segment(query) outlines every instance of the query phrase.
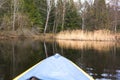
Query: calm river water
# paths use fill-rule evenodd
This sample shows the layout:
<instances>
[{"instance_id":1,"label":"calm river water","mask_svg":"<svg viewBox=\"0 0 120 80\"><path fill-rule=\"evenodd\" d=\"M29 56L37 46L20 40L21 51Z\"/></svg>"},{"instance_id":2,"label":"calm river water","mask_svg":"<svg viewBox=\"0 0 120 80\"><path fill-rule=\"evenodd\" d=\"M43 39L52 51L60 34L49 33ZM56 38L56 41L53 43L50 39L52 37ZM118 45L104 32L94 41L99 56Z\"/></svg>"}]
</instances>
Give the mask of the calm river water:
<instances>
[{"instance_id":1,"label":"calm river water","mask_svg":"<svg viewBox=\"0 0 120 80\"><path fill-rule=\"evenodd\" d=\"M92 76L97 80L120 80L120 43L118 42L103 42L85 41L67 41L63 40L55 41L51 40L43 41L35 40L37 41L31 40L3 40L5 41L0 41L0 80L11 80L18 75L26 70L40 61L44 59L49 56L56 54L54 53L59 53L69 59L75 63L85 71Z\"/></svg>"}]
</instances>

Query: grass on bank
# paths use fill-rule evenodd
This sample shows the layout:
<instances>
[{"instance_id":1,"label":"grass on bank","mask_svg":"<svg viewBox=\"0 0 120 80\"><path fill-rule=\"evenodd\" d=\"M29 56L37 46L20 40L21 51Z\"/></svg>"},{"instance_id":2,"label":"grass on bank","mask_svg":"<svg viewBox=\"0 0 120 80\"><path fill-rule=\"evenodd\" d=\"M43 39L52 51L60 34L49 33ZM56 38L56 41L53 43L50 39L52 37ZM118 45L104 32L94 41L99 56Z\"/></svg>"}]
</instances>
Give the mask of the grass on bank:
<instances>
[{"instance_id":1,"label":"grass on bank","mask_svg":"<svg viewBox=\"0 0 120 80\"><path fill-rule=\"evenodd\" d=\"M43 33L35 32L37 31L32 31L28 29L19 29L15 31L1 31L0 34L0 39L30 39L28 38L38 40L50 39L53 39L55 36L56 35L51 33L47 33L44 35Z\"/></svg>"},{"instance_id":2,"label":"grass on bank","mask_svg":"<svg viewBox=\"0 0 120 80\"><path fill-rule=\"evenodd\" d=\"M67 30L65 31L61 31L61 32L57 34L56 38L58 39L67 40L86 40L90 41L92 40L95 41L93 40L98 41L113 41L120 38L119 34L115 34L108 30L103 30L89 31L76 30L72 30L72 31Z\"/></svg>"}]
</instances>

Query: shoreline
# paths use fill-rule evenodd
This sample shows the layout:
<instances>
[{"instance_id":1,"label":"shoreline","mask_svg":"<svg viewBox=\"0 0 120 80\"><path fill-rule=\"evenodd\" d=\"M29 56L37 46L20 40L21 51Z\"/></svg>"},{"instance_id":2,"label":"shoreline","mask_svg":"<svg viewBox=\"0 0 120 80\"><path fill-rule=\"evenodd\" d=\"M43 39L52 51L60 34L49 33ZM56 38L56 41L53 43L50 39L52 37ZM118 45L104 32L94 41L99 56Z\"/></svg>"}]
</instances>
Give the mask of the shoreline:
<instances>
[{"instance_id":1,"label":"shoreline","mask_svg":"<svg viewBox=\"0 0 120 80\"><path fill-rule=\"evenodd\" d=\"M120 42L120 33L116 34L110 33L105 33L104 31L105 35L101 34L102 33L104 32L98 33L100 32L96 33L88 32L83 33L83 32L79 30L79 31L77 30L75 31L66 31L55 34L50 33L46 33L45 35L42 33L29 35L27 34L28 35L24 34L17 34L13 32L7 32L4 34L5 33L0 33L0 40L7 40L11 39L9 40L13 39L17 39L15 40L22 39L31 39L35 40L33 39L38 40L45 40L49 39L60 40L64 40L79 41L105 41L103 42L112 41L116 41ZM77 31L77 35L76 33Z\"/></svg>"}]
</instances>

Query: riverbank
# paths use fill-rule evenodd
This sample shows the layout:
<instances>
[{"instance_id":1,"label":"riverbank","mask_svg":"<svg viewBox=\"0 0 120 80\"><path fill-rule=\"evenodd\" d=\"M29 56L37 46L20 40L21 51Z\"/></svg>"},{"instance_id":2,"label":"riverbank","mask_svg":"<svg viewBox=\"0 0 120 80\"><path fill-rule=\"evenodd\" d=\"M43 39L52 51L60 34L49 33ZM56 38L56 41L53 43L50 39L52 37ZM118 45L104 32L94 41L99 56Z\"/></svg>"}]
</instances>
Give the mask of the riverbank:
<instances>
[{"instance_id":1,"label":"riverbank","mask_svg":"<svg viewBox=\"0 0 120 80\"><path fill-rule=\"evenodd\" d=\"M37 40L42 39L40 40L46 39L50 39L55 38L55 35L51 33L46 33L45 35L42 33L35 33L28 30L29 31L4 31L0 32L0 40L4 40L15 39L33 39Z\"/></svg>"},{"instance_id":2,"label":"riverbank","mask_svg":"<svg viewBox=\"0 0 120 80\"><path fill-rule=\"evenodd\" d=\"M45 35L42 33L37 34L33 32L29 31L25 31L19 32L21 31L17 32L19 31L10 31L0 32L0 39L4 39L2 40L7 39L5 40L10 39L29 39L42 40L49 39L64 40L70 40L85 41L120 41L120 33L114 34L115 33L108 31L110 30L102 30L90 31L74 30L70 31L66 30L67 31L62 31L56 34L48 33L45 34Z\"/></svg>"}]
</instances>

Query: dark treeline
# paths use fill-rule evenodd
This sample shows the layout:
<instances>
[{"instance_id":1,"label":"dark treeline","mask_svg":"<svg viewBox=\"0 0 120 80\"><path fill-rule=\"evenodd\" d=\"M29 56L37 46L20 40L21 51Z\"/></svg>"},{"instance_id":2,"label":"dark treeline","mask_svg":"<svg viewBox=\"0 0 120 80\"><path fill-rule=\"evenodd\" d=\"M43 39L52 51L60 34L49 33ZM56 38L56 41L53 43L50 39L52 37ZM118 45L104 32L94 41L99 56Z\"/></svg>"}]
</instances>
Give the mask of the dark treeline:
<instances>
[{"instance_id":1,"label":"dark treeline","mask_svg":"<svg viewBox=\"0 0 120 80\"><path fill-rule=\"evenodd\" d=\"M107 4L105 0L95 0L92 2L84 1L86 2L82 3L81 0L78 0L78 2L74 2L74 0L0 0L0 31L17 31L21 30L22 31L26 30L26 29L36 33L45 33L47 32L56 33L63 30L71 30L76 29L89 30L93 30L106 29L110 30L114 32L119 32L120 30L120 0L109 0L109 2Z\"/></svg>"}]
</instances>

